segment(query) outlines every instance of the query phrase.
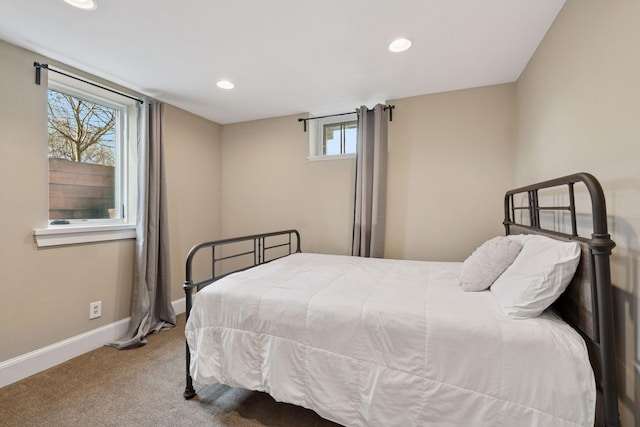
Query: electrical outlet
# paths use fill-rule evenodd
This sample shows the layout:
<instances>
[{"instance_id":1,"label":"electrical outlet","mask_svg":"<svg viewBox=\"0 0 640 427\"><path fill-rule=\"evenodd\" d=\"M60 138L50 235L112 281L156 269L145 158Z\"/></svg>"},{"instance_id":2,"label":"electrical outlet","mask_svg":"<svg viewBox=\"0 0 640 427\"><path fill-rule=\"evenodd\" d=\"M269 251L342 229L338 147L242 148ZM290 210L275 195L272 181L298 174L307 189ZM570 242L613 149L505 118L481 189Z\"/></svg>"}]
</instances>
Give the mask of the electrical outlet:
<instances>
[{"instance_id":1,"label":"electrical outlet","mask_svg":"<svg viewBox=\"0 0 640 427\"><path fill-rule=\"evenodd\" d=\"M90 303L89 320L101 317L101 306L102 302L100 301L96 301L98 302L94 302Z\"/></svg>"}]
</instances>

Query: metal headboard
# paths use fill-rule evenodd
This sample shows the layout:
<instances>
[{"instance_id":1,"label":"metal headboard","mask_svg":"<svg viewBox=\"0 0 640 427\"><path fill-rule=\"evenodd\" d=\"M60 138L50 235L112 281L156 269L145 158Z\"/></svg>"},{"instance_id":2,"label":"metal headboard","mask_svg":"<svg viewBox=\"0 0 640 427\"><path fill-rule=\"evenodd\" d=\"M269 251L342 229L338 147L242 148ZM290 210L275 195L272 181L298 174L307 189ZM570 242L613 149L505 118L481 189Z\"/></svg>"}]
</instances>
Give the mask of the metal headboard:
<instances>
[{"instance_id":1,"label":"metal headboard","mask_svg":"<svg viewBox=\"0 0 640 427\"><path fill-rule=\"evenodd\" d=\"M610 268L610 255L615 243L611 240L607 230L607 219L604 193L600 184L593 175L586 173L579 173L508 191L505 195L504 206L505 217L504 222L506 234L541 234L561 240L577 241L582 247L582 256L576 275L565 292L553 306L554 310L578 331L584 337L590 352L591 362L602 389L605 426L619 426L617 382L615 367L616 362ZM588 191L591 203L592 235L588 237L578 235L574 186L578 183L584 184ZM545 211L569 213L570 232L562 232L547 228L541 222L540 213ZM542 205L539 190L552 189L556 191L565 191L569 204L561 206ZM516 220L519 212L527 219L527 223Z\"/></svg>"}]
</instances>

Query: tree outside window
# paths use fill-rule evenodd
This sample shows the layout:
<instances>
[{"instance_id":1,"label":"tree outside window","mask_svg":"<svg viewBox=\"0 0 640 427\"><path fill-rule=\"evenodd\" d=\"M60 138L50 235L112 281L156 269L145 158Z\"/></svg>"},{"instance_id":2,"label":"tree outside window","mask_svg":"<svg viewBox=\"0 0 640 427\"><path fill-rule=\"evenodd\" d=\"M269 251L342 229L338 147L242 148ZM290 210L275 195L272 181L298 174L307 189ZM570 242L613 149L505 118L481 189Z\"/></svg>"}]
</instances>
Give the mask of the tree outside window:
<instances>
[{"instance_id":1,"label":"tree outside window","mask_svg":"<svg viewBox=\"0 0 640 427\"><path fill-rule=\"evenodd\" d=\"M95 102L50 88L48 92L48 141L49 163L49 220L83 220L113 218L118 216L115 203L116 195L115 187L116 181L114 174L117 160L117 141L118 109Z\"/></svg>"},{"instance_id":2,"label":"tree outside window","mask_svg":"<svg viewBox=\"0 0 640 427\"><path fill-rule=\"evenodd\" d=\"M112 108L95 103L50 89L48 93L48 137L49 157L64 159L72 161L109 166L115 166L115 135L116 111Z\"/></svg>"}]
</instances>

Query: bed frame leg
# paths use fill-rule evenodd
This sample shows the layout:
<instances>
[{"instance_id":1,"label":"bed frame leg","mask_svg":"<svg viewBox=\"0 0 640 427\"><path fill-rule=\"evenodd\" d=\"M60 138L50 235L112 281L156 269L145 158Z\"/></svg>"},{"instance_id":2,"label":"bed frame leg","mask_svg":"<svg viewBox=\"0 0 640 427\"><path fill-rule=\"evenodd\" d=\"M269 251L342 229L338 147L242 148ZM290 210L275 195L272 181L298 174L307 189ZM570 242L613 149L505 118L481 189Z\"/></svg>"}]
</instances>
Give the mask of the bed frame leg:
<instances>
[{"instance_id":1,"label":"bed frame leg","mask_svg":"<svg viewBox=\"0 0 640 427\"><path fill-rule=\"evenodd\" d=\"M183 396L185 400L189 400L193 399L196 395L197 394L194 388L193 387L191 378L190 375L187 379L187 386L185 387L185 391L183 392Z\"/></svg>"},{"instance_id":2,"label":"bed frame leg","mask_svg":"<svg viewBox=\"0 0 640 427\"><path fill-rule=\"evenodd\" d=\"M186 400L190 400L196 396L196 392L193 386L193 381L191 375L189 374L190 356L189 348L187 343L186 348L186 386L184 391L183 396Z\"/></svg>"},{"instance_id":3,"label":"bed frame leg","mask_svg":"<svg viewBox=\"0 0 640 427\"><path fill-rule=\"evenodd\" d=\"M187 387L184 392L183 395L186 400L190 400L197 395L194 389L192 388Z\"/></svg>"},{"instance_id":4,"label":"bed frame leg","mask_svg":"<svg viewBox=\"0 0 640 427\"><path fill-rule=\"evenodd\" d=\"M186 386L182 396L187 400L190 400L196 396L196 392L193 386L193 381L190 372L190 349L187 341L185 340L186 357L185 358L186 364L185 368L186 380ZM192 300L192 292L194 284L191 279L191 267L189 262L187 266L187 280L183 283L183 288L185 292L186 306L186 319L188 320L193 301Z\"/></svg>"}]
</instances>

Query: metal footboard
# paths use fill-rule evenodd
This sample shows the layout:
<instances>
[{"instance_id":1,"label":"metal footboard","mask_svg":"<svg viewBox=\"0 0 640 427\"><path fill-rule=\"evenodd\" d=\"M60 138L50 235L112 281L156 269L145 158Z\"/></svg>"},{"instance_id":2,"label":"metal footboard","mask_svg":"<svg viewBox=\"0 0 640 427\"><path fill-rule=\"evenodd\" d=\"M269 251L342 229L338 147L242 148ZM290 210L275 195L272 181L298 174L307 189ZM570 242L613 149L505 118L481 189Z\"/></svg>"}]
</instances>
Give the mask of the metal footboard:
<instances>
[{"instance_id":1,"label":"metal footboard","mask_svg":"<svg viewBox=\"0 0 640 427\"><path fill-rule=\"evenodd\" d=\"M291 254L301 252L300 241L300 234L296 229L259 234L200 243L192 248L187 255L185 277L183 287L186 303L186 319L188 320L193 303L193 290L199 291L205 287L230 274L257 266ZM201 254L210 249L210 275L204 279L194 282L193 262L197 254ZM186 343L186 386L183 395L185 399L192 399L196 394L190 374L190 350Z\"/></svg>"}]
</instances>

